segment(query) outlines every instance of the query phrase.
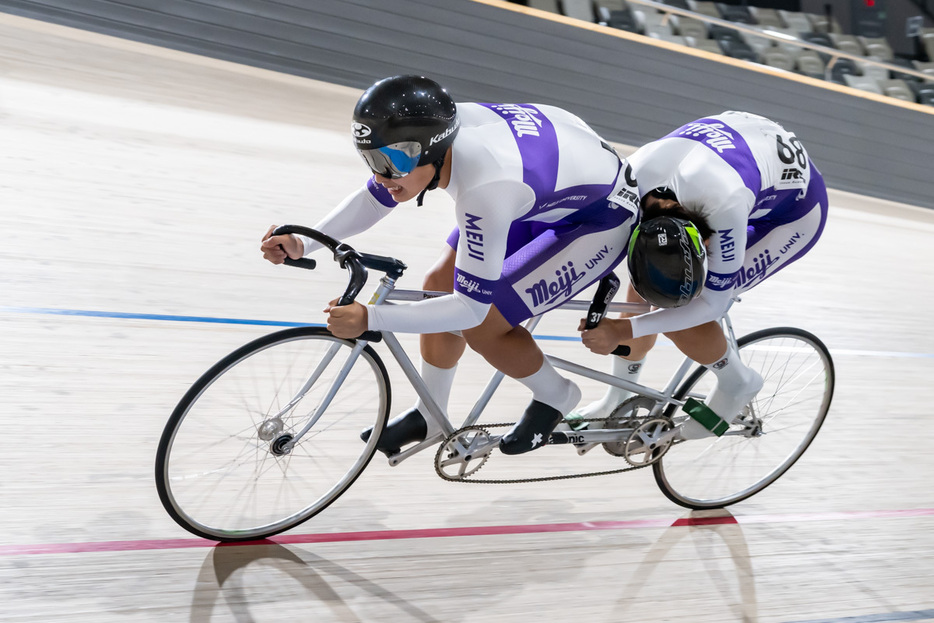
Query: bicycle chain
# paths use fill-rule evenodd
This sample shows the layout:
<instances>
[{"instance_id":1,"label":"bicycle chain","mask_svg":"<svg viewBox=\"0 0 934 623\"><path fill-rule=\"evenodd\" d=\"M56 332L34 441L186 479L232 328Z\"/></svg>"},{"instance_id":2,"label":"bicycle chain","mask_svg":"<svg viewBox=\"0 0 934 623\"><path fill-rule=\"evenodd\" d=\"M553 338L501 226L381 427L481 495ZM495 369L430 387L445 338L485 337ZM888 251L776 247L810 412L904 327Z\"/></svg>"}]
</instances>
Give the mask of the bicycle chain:
<instances>
[{"instance_id":1,"label":"bicycle chain","mask_svg":"<svg viewBox=\"0 0 934 623\"><path fill-rule=\"evenodd\" d=\"M463 479L451 478L443 474L439 467L438 456L437 452L434 464L437 475L446 481L459 483L482 484L514 484L551 481L581 478L614 474L627 472L645 468L652 464L635 466L630 465L621 469L554 476L547 476L531 478L513 479L476 479L468 477ZM438 451L439 454L447 443L458 435L471 430L481 430L489 435L487 428L513 427L516 423L494 423L496 424L473 425L464 427L455 431L443 440ZM573 420L577 422L604 422L606 418L584 418ZM575 445L573 444L544 444L548 445ZM483 468L482 464L474 473Z\"/></svg>"}]
</instances>

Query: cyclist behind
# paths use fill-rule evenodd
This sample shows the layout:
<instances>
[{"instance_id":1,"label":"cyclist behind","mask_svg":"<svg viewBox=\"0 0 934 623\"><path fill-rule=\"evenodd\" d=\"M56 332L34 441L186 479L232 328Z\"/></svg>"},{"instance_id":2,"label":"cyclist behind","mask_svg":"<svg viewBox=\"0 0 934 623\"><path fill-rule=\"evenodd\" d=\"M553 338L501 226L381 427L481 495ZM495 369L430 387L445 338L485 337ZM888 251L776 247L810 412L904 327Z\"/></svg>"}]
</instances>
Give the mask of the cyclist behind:
<instances>
[{"instance_id":1,"label":"cyclist behind","mask_svg":"<svg viewBox=\"0 0 934 623\"><path fill-rule=\"evenodd\" d=\"M581 119L559 108L544 105L457 103L434 81L418 76L398 76L378 81L363 94L355 107L352 128L355 146L373 174L365 186L351 195L314 227L340 240L370 227L401 203L417 197L419 207L426 191L443 187L454 200L457 226L447 239L448 246L424 279L424 289L451 292L448 296L407 304L374 306L329 304L327 328L338 337L354 338L367 329L420 333L421 372L436 403L445 411L458 361L468 344L491 364L532 390L532 400L519 421L501 440L500 447L505 454L520 454L541 446L558 423L579 403L581 393L576 385L556 372L520 322L560 305L611 270L622 260L638 210L637 187L627 163ZM403 445L442 434L420 398L413 408L390 421L377 446L386 454L396 453ZM265 258L275 263L309 254L321 246L304 237L270 235L272 227L261 244ZM446 332L461 329L463 337Z\"/></svg>"},{"instance_id":2,"label":"cyclist behind","mask_svg":"<svg viewBox=\"0 0 934 623\"><path fill-rule=\"evenodd\" d=\"M594 352L606 354L622 343L633 349L626 359L613 357L613 374L635 382L658 333L663 333L689 357L711 369L718 382L705 404L728 424L757 393L764 382L757 373L743 365L734 349L729 349L718 320L728 310L734 296L748 290L807 253L821 235L827 217L828 205L825 183L797 137L773 121L748 113L731 111L694 121L639 149L630 158L641 196L642 218L632 237L627 262L630 272L629 301L650 303L657 309L638 316L604 320L597 328L581 333L584 344ZM601 400L576 412L583 417L604 417L631 393L612 387ZM684 436L697 437L712 434L694 420L689 420ZM706 241L706 249L696 243L698 235Z\"/></svg>"}]
</instances>

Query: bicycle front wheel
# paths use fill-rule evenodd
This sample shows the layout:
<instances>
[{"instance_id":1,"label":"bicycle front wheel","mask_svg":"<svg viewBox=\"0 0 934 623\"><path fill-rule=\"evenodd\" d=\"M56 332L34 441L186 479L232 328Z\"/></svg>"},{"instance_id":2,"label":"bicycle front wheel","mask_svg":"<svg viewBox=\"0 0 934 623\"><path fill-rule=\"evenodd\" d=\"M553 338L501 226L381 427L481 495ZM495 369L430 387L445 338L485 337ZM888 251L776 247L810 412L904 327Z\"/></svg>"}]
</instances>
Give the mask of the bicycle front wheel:
<instances>
[{"instance_id":1,"label":"bicycle front wheel","mask_svg":"<svg viewBox=\"0 0 934 623\"><path fill-rule=\"evenodd\" d=\"M752 333L737 341L743 362L758 372L764 378L764 386L750 405L751 414L736 422L725 435L675 443L653 468L657 484L665 495L677 504L694 509L719 508L744 500L773 483L797 461L817 434L829 410L834 388L834 367L828 350L818 338L808 332L794 328L771 328ZM716 378L704 366L692 373L676 391L675 398L682 399L691 396L703 401L713 388ZM669 414L678 422L688 416L671 408Z\"/></svg>"},{"instance_id":2,"label":"bicycle front wheel","mask_svg":"<svg viewBox=\"0 0 934 623\"><path fill-rule=\"evenodd\" d=\"M365 347L351 367L349 360L355 341L338 339L322 328L300 327L270 334L239 348L212 367L189 389L170 417L158 446L155 477L159 496L169 515L185 529L201 537L224 541L238 541L264 538L301 524L330 505L353 483L371 459L390 410L390 384L384 364L370 346ZM289 450L287 443L315 416L319 419ZM359 437L360 431L369 425L375 428L366 444ZM325 408L321 409L332 389L337 391ZM342 368L350 366L341 383Z\"/></svg>"}]
</instances>

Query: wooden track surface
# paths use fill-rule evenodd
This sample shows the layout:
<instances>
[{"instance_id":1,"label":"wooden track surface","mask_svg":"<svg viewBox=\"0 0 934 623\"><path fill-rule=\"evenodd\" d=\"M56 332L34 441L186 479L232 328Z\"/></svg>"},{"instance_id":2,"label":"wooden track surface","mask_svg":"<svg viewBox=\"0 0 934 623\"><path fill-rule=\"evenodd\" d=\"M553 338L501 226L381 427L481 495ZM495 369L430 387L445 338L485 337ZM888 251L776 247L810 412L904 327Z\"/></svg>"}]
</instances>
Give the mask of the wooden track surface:
<instances>
[{"instance_id":1,"label":"wooden track surface","mask_svg":"<svg viewBox=\"0 0 934 623\"><path fill-rule=\"evenodd\" d=\"M713 525L687 525L712 513L690 513L663 498L648 470L620 476L530 485L474 486L443 483L434 473L429 451L393 468L378 459L336 504L277 543L223 548L193 540L164 513L155 491L152 472L157 440L174 405L197 376L230 350L273 328L200 319L321 322L321 308L339 289L344 274L330 265L311 274L265 263L258 252L259 239L270 223L312 223L367 178L345 132L356 91L0 15L0 390L4 430L0 440L0 620L6 621L632 621L754 621L761 622L934 620L934 432L929 397L934 368L932 313L934 213L834 191L825 236L806 258L749 294L733 313L738 334L773 325L797 325L820 335L835 356L838 386L829 418L810 451L780 481L754 498L718 513ZM447 196L432 192L422 209L407 204L378 228L351 241L360 250L399 256L412 267L400 286L416 289L453 223ZM460 367L451 410L464 414L491 371L470 354ZM513 420L529 399L522 386L508 382L494 402L492 420ZM646 368L645 382L662 383L677 359L672 347L661 343ZM544 321L541 333L574 336L578 315L559 311ZM397 367L391 367L396 412L414 401ZM579 343L547 342L548 350L587 361ZM548 460L573 466L574 453L550 447ZM599 397L600 387L585 384L585 401Z\"/></svg>"}]
</instances>

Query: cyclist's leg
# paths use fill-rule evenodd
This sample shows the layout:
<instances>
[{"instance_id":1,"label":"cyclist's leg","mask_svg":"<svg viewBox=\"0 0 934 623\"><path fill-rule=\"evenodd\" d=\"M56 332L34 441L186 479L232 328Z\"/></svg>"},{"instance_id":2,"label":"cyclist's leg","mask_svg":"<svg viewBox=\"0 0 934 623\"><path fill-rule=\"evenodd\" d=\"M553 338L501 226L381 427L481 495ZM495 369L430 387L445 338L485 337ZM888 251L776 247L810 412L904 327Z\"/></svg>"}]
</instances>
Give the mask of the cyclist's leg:
<instances>
[{"instance_id":1,"label":"cyclist's leg","mask_svg":"<svg viewBox=\"0 0 934 623\"><path fill-rule=\"evenodd\" d=\"M532 391L533 399L518 422L501 440L500 447L505 454L520 454L537 448L546 443L550 434L567 413L575 407L581 396L579 388L571 381L560 375L548 361L532 336L523 326L510 324L494 304L483 323L478 326L463 332L471 348L483 356L491 365L520 382Z\"/></svg>"},{"instance_id":2,"label":"cyclist's leg","mask_svg":"<svg viewBox=\"0 0 934 623\"><path fill-rule=\"evenodd\" d=\"M611 373L618 378L637 383L648 353L654 345L658 335L652 334L624 342L623 344L630 347L630 354L625 356L611 356ZM573 413L577 416L590 419L608 417L615 408L632 395L630 391L610 385L602 398L579 409ZM633 303L646 303L629 283L625 301ZM626 318L635 314L621 313L618 318Z\"/></svg>"},{"instance_id":3,"label":"cyclist's leg","mask_svg":"<svg viewBox=\"0 0 934 623\"><path fill-rule=\"evenodd\" d=\"M457 364L466 347L466 341L461 335L447 333L420 334L420 373L433 400L446 413L455 377ZM418 397L416 403L410 408L389 421L379 441L378 449L387 454L397 453L404 445L434 437L442 432L436 419L424 416L429 412L422 398ZM446 245L437 261L428 271L423 281L423 289L433 291L453 291L455 249ZM372 431L368 428L360 435L365 442Z\"/></svg>"},{"instance_id":4,"label":"cyclist's leg","mask_svg":"<svg viewBox=\"0 0 934 623\"><path fill-rule=\"evenodd\" d=\"M446 369L455 367L466 347L466 341L462 336L451 333L420 334L420 351L422 360L442 369ZM456 250L446 245L440 256L434 265L428 271L423 281L423 289L433 291L453 292Z\"/></svg>"},{"instance_id":5,"label":"cyclist's leg","mask_svg":"<svg viewBox=\"0 0 934 623\"><path fill-rule=\"evenodd\" d=\"M706 406L719 418L729 424L740 414L743 407L753 399L762 387L763 379L756 371L748 367L741 360L734 344L728 344L719 322L713 321L680 331L671 332L664 334L687 356L708 368L715 376L717 380L714 388L705 400ZM685 422L681 433L684 438L694 439L712 435L708 427L693 419ZM706 424L711 428L715 426L716 422L715 418Z\"/></svg>"},{"instance_id":6,"label":"cyclist's leg","mask_svg":"<svg viewBox=\"0 0 934 623\"><path fill-rule=\"evenodd\" d=\"M548 435L580 400L580 391L574 383L558 374L544 357L532 336L519 325L524 320L559 306L615 268L624 255L629 225L628 212L603 209L601 213L589 215L587 222L546 229L506 259L502 277L497 286L490 314L480 326L465 332L469 345L499 369L532 389L533 399L520 420L503 438L499 447L504 453L517 454L534 449L547 441Z\"/></svg>"},{"instance_id":7,"label":"cyclist's leg","mask_svg":"<svg viewBox=\"0 0 934 623\"><path fill-rule=\"evenodd\" d=\"M737 274L735 292L740 293L749 290L807 253L819 239L825 225L828 207L826 189L820 173L812 163L810 182L805 192L780 201L770 208L763 218L750 220L744 264ZM729 423L756 394L763 384L761 376L743 364L734 346L728 348L719 323L712 322L704 325L666 334L686 355L707 367L716 375L717 384L706 400L707 406L718 416ZM685 428L684 436L702 436L710 433L692 420Z\"/></svg>"}]
</instances>

